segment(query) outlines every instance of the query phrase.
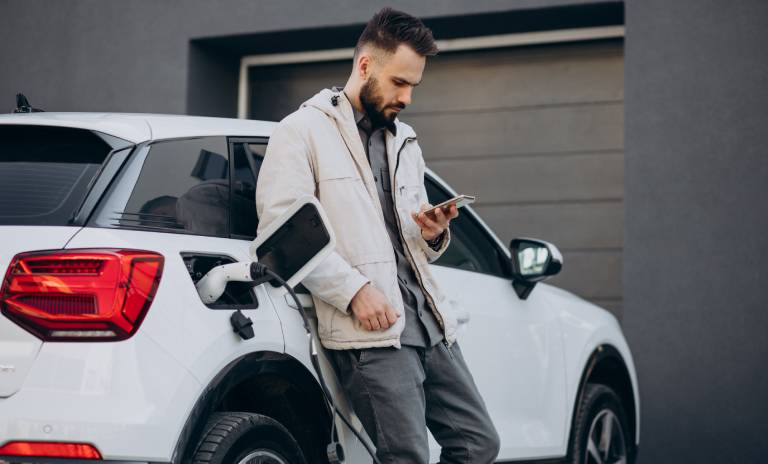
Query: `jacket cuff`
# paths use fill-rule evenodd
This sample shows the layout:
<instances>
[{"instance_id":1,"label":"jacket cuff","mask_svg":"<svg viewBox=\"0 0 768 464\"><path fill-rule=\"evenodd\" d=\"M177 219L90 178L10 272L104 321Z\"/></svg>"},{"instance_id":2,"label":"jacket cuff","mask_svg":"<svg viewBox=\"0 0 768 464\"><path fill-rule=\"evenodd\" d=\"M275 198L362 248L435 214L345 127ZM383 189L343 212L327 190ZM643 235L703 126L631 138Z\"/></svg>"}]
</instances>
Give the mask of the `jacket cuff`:
<instances>
[{"instance_id":1,"label":"jacket cuff","mask_svg":"<svg viewBox=\"0 0 768 464\"><path fill-rule=\"evenodd\" d=\"M450 242L450 228L446 228L442 235L437 249L434 249L429 246L426 240L422 239L421 241L422 247L426 255L428 263L431 263L437 260L443 253L447 248Z\"/></svg>"},{"instance_id":2,"label":"jacket cuff","mask_svg":"<svg viewBox=\"0 0 768 464\"><path fill-rule=\"evenodd\" d=\"M336 301L328 301L338 309L347 314L351 314L351 301L360 289L366 284L370 282L370 279L358 272L349 277L338 290Z\"/></svg>"},{"instance_id":3,"label":"jacket cuff","mask_svg":"<svg viewBox=\"0 0 768 464\"><path fill-rule=\"evenodd\" d=\"M431 249L436 251L439 250L445 237L447 228L438 236L431 240L426 240L427 244Z\"/></svg>"},{"instance_id":4,"label":"jacket cuff","mask_svg":"<svg viewBox=\"0 0 768 464\"><path fill-rule=\"evenodd\" d=\"M351 300L357 292L364 284L371 280L353 267L342 257L337 252L333 251L308 275L303 279L302 284L316 297L333 306L340 311L349 314Z\"/></svg>"}]
</instances>

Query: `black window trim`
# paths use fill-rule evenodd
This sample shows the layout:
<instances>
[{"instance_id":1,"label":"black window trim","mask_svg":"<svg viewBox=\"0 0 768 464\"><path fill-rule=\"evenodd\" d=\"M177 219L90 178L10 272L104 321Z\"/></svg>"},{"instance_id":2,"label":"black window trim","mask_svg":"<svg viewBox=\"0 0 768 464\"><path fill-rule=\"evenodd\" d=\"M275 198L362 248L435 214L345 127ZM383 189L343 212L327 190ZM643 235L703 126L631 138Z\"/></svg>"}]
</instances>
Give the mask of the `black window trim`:
<instances>
[{"instance_id":1,"label":"black window trim","mask_svg":"<svg viewBox=\"0 0 768 464\"><path fill-rule=\"evenodd\" d=\"M71 225L83 226L88 224L93 214L97 209L99 204L112 185L118 177L123 168L136 150L137 145L129 145L122 148L115 148L108 155L93 180L83 201L73 215L70 221Z\"/></svg>"},{"instance_id":2,"label":"black window trim","mask_svg":"<svg viewBox=\"0 0 768 464\"><path fill-rule=\"evenodd\" d=\"M229 162L230 207L229 224L230 238L237 240L251 241L255 239L256 233L252 236L232 233L234 229L232 221L233 216L232 211L232 203L231 199L234 198L234 184L235 174L234 151L234 145L240 143L250 143L267 145L269 141L269 137L261 136L253 136L249 137L241 136L227 137L227 141ZM255 182L258 182L257 174L251 169ZM258 225L258 217L257 222Z\"/></svg>"}]
</instances>

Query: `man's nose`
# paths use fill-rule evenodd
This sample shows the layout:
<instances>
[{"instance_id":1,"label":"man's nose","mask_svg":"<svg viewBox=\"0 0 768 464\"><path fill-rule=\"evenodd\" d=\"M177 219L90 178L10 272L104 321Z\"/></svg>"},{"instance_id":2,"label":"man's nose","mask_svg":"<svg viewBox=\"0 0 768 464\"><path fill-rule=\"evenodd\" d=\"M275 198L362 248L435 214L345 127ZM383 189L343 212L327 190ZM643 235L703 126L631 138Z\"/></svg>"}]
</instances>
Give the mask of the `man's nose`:
<instances>
[{"instance_id":1,"label":"man's nose","mask_svg":"<svg viewBox=\"0 0 768 464\"><path fill-rule=\"evenodd\" d=\"M400 94L398 99L400 103L401 103L406 106L411 104L412 98L412 88L408 85Z\"/></svg>"}]
</instances>

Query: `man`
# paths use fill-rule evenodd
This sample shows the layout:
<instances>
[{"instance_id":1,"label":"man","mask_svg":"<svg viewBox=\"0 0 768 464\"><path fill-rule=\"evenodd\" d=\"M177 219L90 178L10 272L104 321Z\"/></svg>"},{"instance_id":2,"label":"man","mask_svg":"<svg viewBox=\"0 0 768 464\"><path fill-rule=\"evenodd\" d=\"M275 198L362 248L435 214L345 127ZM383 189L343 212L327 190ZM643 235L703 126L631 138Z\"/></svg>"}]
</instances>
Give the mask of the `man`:
<instances>
[{"instance_id":1,"label":"man","mask_svg":"<svg viewBox=\"0 0 768 464\"><path fill-rule=\"evenodd\" d=\"M277 125L268 146L255 195L261 231L300 195L313 193L323 205L338 241L335 250L302 282L312 293L318 320L318 332L343 389L375 446L381 463L426 463L429 456L427 426L441 447L441 463L493 463L500 441L456 341L456 316L427 266L442 254L450 242L449 221L459 215L455 206L431 216L423 212L430 207L424 185L424 162L414 130L396 117L410 103L413 89L421 82L426 57L438 53L430 30L411 15L385 8L371 18L356 46L352 72L344 88L323 89Z\"/></svg>"}]
</instances>

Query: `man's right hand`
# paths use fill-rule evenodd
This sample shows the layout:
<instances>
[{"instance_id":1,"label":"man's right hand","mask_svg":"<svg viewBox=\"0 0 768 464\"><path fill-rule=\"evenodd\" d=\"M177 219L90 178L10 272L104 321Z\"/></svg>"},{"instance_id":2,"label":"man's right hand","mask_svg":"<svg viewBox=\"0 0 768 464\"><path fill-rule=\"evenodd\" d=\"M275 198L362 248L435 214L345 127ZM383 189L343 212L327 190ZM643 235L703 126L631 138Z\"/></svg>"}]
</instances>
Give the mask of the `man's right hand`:
<instances>
[{"instance_id":1,"label":"man's right hand","mask_svg":"<svg viewBox=\"0 0 768 464\"><path fill-rule=\"evenodd\" d=\"M368 282L356 293L350 303L353 314L361 323L364 328L369 331L386 329L393 325L400 316L392 306L384 294Z\"/></svg>"}]
</instances>

